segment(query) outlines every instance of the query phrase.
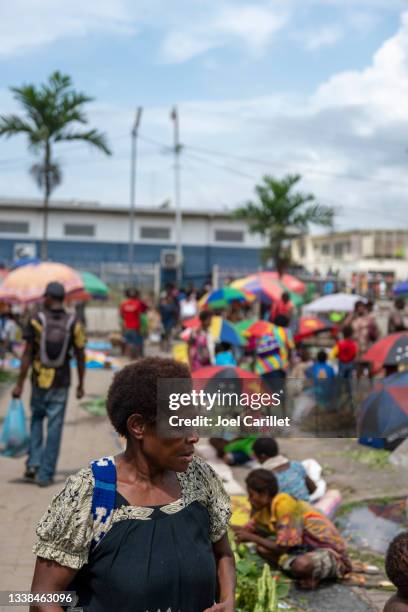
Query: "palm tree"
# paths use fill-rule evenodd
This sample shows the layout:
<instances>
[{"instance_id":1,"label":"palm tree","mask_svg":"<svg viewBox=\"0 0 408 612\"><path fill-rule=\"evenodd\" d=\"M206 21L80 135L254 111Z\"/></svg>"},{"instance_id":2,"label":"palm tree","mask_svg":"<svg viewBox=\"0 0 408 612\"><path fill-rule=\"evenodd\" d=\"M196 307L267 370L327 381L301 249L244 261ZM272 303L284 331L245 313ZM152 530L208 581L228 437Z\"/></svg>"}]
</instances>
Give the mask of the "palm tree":
<instances>
[{"instance_id":1,"label":"palm tree","mask_svg":"<svg viewBox=\"0 0 408 612\"><path fill-rule=\"evenodd\" d=\"M73 87L71 78L56 71L50 76L45 84L37 86L31 84L11 88L15 98L20 104L24 112L23 116L13 114L5 116L0 116L0 136L9 137L20 134L26 134L28 141L29 149L41 157L40 161L31 167L30 172L40 188L43 192L43 235L41 249L41 259L46 260L48 256L48 216L50 195L61 182L62 174L60 166L53 156L53 146L60 142L77 140L86 142L108 155L111 154L105 135L94 129L80 130L78 126L87 124L87 118L84 112L84 106L94 99L81 92L77 92Z\"/></svg>"},{"instance_id":2,"label":"palm tree","mask_svg":"<svg viewBox=\"0 0 408 612\"><path fill-rule=\"evenodd\" d=\"M272 257L277 271L281 274L287 264L287 258L284 252L284 246L286 242L308 232L310 225L314 224L328 227L332 227L334 216L334 209L317 203L314 195L298 192L292 193L293 188L301 179L301 175L287 175L281 181L269 175L265 175L261 184L256 185L255 190L258 197L258 201L249 201L245 206L238 208L235 212L235 218L248 220L251 232L260 234L268 238L268 254Z\"/></svg>"}]
</instances>

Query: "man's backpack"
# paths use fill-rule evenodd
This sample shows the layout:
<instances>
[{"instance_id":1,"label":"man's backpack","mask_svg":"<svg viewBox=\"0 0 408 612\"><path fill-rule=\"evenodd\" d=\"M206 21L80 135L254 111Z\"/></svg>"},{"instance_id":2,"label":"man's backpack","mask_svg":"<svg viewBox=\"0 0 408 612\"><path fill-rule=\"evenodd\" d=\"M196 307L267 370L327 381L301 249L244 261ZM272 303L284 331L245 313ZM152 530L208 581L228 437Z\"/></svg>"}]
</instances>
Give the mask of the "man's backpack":
<instances>
[{"instance_id":1,"label":"man's backpack","mask_svg":"<svg viewBox=\"0 0 408 612\"><path fill-rule=\"evenodd\" d=\"M64 312L55 312L46 310L38 313L39 319L42 325L42 330L40 342L40 359L43 366L49 368L60 368L65 362L70 345L73 323L74 325L75 315Z\"/></svg>"}]
</instances>

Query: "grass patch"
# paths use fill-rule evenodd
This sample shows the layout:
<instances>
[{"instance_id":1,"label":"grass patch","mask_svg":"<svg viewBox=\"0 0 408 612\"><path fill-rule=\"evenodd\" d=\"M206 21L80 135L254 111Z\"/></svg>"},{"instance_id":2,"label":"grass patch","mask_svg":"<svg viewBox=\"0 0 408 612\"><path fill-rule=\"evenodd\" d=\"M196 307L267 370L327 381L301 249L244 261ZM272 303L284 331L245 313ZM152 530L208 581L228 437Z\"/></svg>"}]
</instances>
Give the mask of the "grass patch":
<instances>
[{"instance_id":1,"label":"grass patch","mask_svg":"<svg viewBox=\"0 0 408 612\"><path fill-rule=\"evenodd\" d=\"M370 467L374 469L391 469L392 467L389 461L390 452L382 449L368 449L362 448L360 449L355 449L347 451L344 451L344 455L348 456L352 459Z\"/></svg>"}]
</instances>

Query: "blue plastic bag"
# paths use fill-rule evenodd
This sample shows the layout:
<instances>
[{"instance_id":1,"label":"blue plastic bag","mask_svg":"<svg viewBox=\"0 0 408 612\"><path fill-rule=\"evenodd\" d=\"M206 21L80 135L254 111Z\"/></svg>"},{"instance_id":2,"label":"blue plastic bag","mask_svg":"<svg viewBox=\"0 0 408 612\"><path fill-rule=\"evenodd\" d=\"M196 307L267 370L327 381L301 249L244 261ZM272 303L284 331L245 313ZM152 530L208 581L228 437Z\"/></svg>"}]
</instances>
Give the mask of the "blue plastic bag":
<instances>
[{"instance_id":1,"label":"blue plastic bag","mask_svg":"<svg viewBox=\"0 0 408 612\"><path fill-rule=\"evenodd\" d=\"M18 457L24 455L27 451L29 438L26 425L24 407L22 401L19 399L13 398L10 402L3 426L1 437L2 455L10 457Z\"/></svg>"}]
</instances>

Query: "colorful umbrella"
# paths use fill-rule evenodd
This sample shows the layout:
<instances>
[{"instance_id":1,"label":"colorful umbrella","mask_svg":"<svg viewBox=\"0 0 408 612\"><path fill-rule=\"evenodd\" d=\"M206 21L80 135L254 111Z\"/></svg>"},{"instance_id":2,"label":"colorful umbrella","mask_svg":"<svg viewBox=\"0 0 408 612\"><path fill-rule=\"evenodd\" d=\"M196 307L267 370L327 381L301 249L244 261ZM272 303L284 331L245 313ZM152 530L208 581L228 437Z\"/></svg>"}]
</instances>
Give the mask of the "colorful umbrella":
<instances>
[{"instance_id":1,"label":"colorful umbrella","mask_svg":"<svg viewBox=\"0 0 408 612\"><path fill-rule=\"evenodd\" d=\"M389 366L408 365L408 331L391 334L381 339L371 346L363 356L363 360L372 363L373 374L381 370L383 366Z\"/></svg>"},{"instance_id":2,"label":"colorful umbrella","mask_svg":"<svg viewBox=\"0 0 408 612\"><path fill-rule=\"evenodd\" d=\"M304 284L293 276L284 274L280 277L276 272L261 272L233 281L231 286L253 294L264 302L268 303L274 300L279 300L284 292L289 292L292 301L295 306L303 305L303 299L301 296L305 291L306 288Z\"/></svg>"},{"instance_id":3,"label":"colorful umbrella","mask_svg":"<svg viewBox=\"0 0 408 612\"><path fill-rule=\"evenodd\" d=\"M0 300L12 302L26 303L38 301L43 298L46 286L50 282L56 281L62 283L67 294L79 290L83 289L83 282L79 274L73 269L63 264L48 262L43 263L26 265L10 272L4 281L0 288Z\"/></svg>"},{"instance_id":4,"label":"colorful umbrella","mask_svg":"<svg viewBox=\"0 0 408 612\"><path fill-rule=\"evenodd\" d=\"M233 324L219 316L215 316L211 317L210 332L213 338L214 342L225 342L237 346L245 344L245 342L239 332L235 329ZM196 325L188 327L182 331L179 337L186 342L187 342L193 330L198 328L200 324L199 318Z\"/></svg>"},{"instance_id":5,"label":"colorful umbrella","mask_svg":"<svg viewBox=\"0 0 408 612\"><path fill-rule=\"evenodd\" d=\"M364 402L361 408L359 418L359 435L363 437L374 438L382 438L395 439L408 436L408 370L388 377L382 383L378 382L373 391Z\"/></svg>"},{"instance_id":6,"label":"colorful umbrella","mask_svg":"<svg viewBox=\"0 0 408 612\"><path fill-rule=\"evenodd\" d=\"M294 348L292 333L290 329L279 326L263 320L259 320L248 328L244 334L250 337L261 338L266 336L270 336L276 339L282 347L287 347Z\"/></svg>"},{"instance_id":7,"label":"colorful umbrella","mask_svg":"<svg viewBox=\"0 0 408 612\"><path fill-rule=\"evenodd\" d=\"M297 320L291 328L296 342L300 341L304 338L309 337L322 332L335 329L335 325L327 319L313 315L304 315Z\"/></svg>"},{"instance_id":8,"label":"colorful umbrella","mask_svg":"<svg viewBox=\"0 0 408 612\"><path fill-rule=\"evenodd\" d=\"M256 317L252 317L254 318L247 319L234 323L233 324L234 328L239 334L243 340L244 345L248 345L249 339L248 335L246 333L249 327L253 325L258 320Z\"/></svg>"},{"instance_id":9,"label":"colorful umbrella","mask_svg":"<svg viewBox=\"0 0 408 612\"><path fill-rule=\"evenodd\" d=\"M366 302L366 299L359 295L343 293L337 293L321 297L303 307L303 313L314 313L347 312L352 312L357 301L361 301Z\"/></svg>"},{"instance_id":10,"label":"colorful umbrella","mask_svg":"<svg viewBox=\"0 0 408 612\"><path fill-rule=\"evenodd\" d=\"M109 289L105 283L95 275L87 271L79 272L84 285L84 290L88 293L95 298L103 299L108 297Z\"/></svg>"},{"instance_id":11,"label":"colorful umbrella","mask_svg":"<svg viewBox=\"0 0 408 612\"><path fill-rule=\"evenodd\" d=\"M268 334L272 335L275 327L275 325L267 321L263 320L257 320L246 329L245 334L250 337L251 336L258 338Z\"/></svg>"},{"instance_id":12,"label":"colorful umbrella","mask_svg":"<svg viewBox=\"0 0 408 612\"><path fill-rule=\"evenodd\" d=\"M394 294L398 297L408 297L408 279L404 281L395 286L394 290Z\"/></svg>"},{"instance_id":13,"label":"colorful umbrella","mask_svg":"<svg viewBox=\"0 0 408 612\"><path fill-rule=\"evenodd\" d=\"M242 320L233 324L235 329L241 334L243 334L247 331L250 326L257 322L258 319L256 317L252 317L252 318Z\"/></svg>"},{"instance_id":14,"label":"colorful umbrella","mask_svg":"<svg viewBox=\"0 0 408 612\"><path fill-rule=\"evenodd\" d=\"M231 302L236 301L243 303L253 301L254 297L253 295L232 287L228 286L220 289L213 290L202 297L199 301L199 305L201 308L206 307L212 309L221 309L227 307Z\"/></svg>"}]
</instances>

